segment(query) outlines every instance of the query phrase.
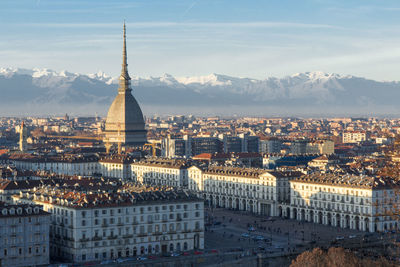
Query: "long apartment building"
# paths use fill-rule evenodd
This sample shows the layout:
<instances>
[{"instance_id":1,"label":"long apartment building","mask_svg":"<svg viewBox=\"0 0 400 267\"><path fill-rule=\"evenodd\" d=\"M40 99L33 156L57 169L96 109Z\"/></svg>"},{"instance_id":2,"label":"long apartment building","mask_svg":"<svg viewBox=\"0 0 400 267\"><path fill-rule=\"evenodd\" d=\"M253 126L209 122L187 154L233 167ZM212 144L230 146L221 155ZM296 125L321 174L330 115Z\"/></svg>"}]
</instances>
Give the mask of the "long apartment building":
<instances>
[{"instance_id":1,"label":"long apartment building","mask_svg":"<svg viewBox=\"0 0 400 267\"><path fill-rule=\"evenodd\" d=\"M96 156L84 156L80 155L62 156L46 157L48 156L35 156L28 154L19 154L10 156L10 161L13 162L17 169L21 170L40 171L45 171L61 175L69 175L90 176L95 175L101 173L99 158Z\"/></svg>"},{"instance_id":2,"label":"long apartment building","mask_svg":"<svg viewBox=\"0 0 400 267\"><path fill-rule=\"evenodd\" d=\"M0 202L0 234L1 238L0 247L0 262L1 266L9 267L30 266L36 266L49 264L49 234L50 214L44 211L41 206L33 205L12 205Z\"/></svg>"},{"instance_id":3,"label":"long apartment building","mask_svg":"<svg viewBox=\"0 0 400 267\"><path fill-rule=\"evenodd\" d=\"M188 185L190 189L198 193L198 196L203 198L210 205L226 208L241 210L271 216L277 216L278 204L281 203L289 202L290 192L289 182L292 178L302 175L298 172L287 172L269 171L261 169L251 168L217 167L211 167L203 169L193 166L188 169L189 181Z\"/></svg>"},{"instance_id":4,"label":"long apartment building","mask_svg":"<svg viewBox=\"0 0 400 267\"><path fill-rule=\"evenodd\" d=\"M279 212L281 216L338 227L372 232L393 229L399 229L400 226L397 221L399 212L396 208L396 203L399 203L399 185L390 179L362 176L344 175L340 176L333 174L314 174L303 176L290 181L290 205L282 205Z\"/></svg>"},{"instance_id":5,"label":"long apartment building","mask_svg":"<svg viewBox=\"0 0 400 267\"><path fill-rule=\"evenodd\" d=\"M135 162L130 165L132 174L131 175L132 179L143 184L163 186L170 186L182 188L183 187L187 187L188 183L188 170L189 164L184 160L156 159L148 159L136 162Z\"/></svg>"},{"instance_id":6,"label":"long apartment building","mask_svg":"<svg viewBox=\"0 0 400 267\"><path fill-rule=\"evenodd\" d=\"M51 255L55 258L75 262L80 262L111 259L141 255L156 254L177 251L184 251L204 248L204 210L203 201L187 191L171 189L142 188L135 185L126 183L116 191L112 192L95 190L90 193L84 193L88 190L79 191L65 188L59 189L52 187L42 187L25 193L21 192L19 196L14 196L14 200L21 203L38 204L43 205L43 209L51 214L50 240L51 244Z\"/></svg>"}]
</instances>

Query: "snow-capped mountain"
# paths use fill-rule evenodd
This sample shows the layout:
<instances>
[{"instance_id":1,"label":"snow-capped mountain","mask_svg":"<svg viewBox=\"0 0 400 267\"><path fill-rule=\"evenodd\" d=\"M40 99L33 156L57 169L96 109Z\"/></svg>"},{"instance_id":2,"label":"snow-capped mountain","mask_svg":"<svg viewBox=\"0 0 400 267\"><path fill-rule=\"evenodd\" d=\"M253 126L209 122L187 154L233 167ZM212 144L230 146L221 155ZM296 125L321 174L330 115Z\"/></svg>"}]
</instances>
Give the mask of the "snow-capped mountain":
<instances>
[{"instance_id":1,"label":"snow-capped mountain","mask_svg":"<svg viewBox=\"0 0 400 267\"><path fill-rule=\"evenodd\" d=\"M186 77L174 77L166 73L161 77L132 77L133 94L147 113L184 113L207 114L217 113L233 114L292 115L343 115L400 114L398 102L400 95L400 82L380 82L352 76L345 76L320 72L305 72L281 78L272 77L260 80L256 79L232 77L224 75L212 74L206 76ZM58 72L47 69L26 69L0 68L0 112L5 115L18 114L57 114L70 113L91 114L96 113L104 115L117 92L118 78L109 76L102 72L85 75L64 71Z\"/></svg>"}]
</instances>

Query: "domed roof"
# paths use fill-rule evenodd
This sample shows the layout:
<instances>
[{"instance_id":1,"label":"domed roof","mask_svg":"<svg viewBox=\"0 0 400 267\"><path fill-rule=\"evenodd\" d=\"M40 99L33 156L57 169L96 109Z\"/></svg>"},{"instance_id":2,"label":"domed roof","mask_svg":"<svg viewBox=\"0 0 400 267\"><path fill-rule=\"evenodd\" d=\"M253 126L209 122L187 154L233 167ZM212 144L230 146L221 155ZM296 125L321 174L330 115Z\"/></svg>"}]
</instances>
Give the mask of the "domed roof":
<instances>
[{"instance_id":1,"label":"domed roof","mask_svg":"<svg viewBox=\"0 0 400 267\"><path fill-rule=\"evenodd\" d=\"M131 93L130 82L131 79L128 74L127 63L125 24L124 25L123 57L122 70L120 75L118 93L108 111L105 127L105 131L104 142L109 143L114 143L136 145L142 145L146 143L146 136L145 123L141 109L136 100Z\"/></svg>"},{"instance_id":2,"label":"domed roof","mask_svg":"<svg viewBox=\"0 0 400 267\"><path fill-rule=\"evenodd\" d=\"M143 115L141 109L136 100L129 91L123 94L119 93L115 98L108 111L106 122L106 130L118 130L116 127L119 127L119 130L138 130L143 130L145 126Z\"/></svg>"}]
</instances>

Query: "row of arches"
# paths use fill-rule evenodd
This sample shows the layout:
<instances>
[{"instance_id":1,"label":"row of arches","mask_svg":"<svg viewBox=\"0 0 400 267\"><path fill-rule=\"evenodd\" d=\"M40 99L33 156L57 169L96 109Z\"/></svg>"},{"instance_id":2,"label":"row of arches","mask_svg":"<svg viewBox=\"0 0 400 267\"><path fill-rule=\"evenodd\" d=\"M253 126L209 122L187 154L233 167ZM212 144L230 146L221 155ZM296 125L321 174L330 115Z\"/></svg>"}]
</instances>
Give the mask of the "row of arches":
<instances>
[{"instance_id":1,"label":"row of arches","mask_svg":"<svg viewBox=\"0 0 400 267\"><path fill-rule=\"evenodd\" d=\"M178 251L186 251L190 249L188 242L182 242L172 243L167 244L156 244L154 245L150 244L146 246L131 247L127 247L124 249L117 249L119 250L112 249L108 250L110 251L104 250L100 252L95 252L95 259L106 259L110 258L111 259L125 257L156 254L171 252Z\"/></svg>"},{"instance_id":2,"label":"row of arches","mask_svg":"<svg viewBox=\"0 0 400 267\"><path fill-rule=\"evenodd\" d=\"M251 199L240 198L234 197L228 197L210 194L204 194L203 197L205 201L208 206L218 207L237 210L246 211L253 213L258 213L259 209L258 204L258 202Z\"/></svg>"},{"instance_id":3,"label":"row of arches","mask_svg":"<svg viewBox=\"0 0 400 267\"><path fill-rule=\"evenodd\" d=\"M317 211L306 209L291 207L285 207L279 206L278 211L280 217L288 218L298 220L338 227L356 230L372 232L381 231L381 224L378 217L372 220L368 217L333 212L321 211Z\"/></svg>"}]
</instances>

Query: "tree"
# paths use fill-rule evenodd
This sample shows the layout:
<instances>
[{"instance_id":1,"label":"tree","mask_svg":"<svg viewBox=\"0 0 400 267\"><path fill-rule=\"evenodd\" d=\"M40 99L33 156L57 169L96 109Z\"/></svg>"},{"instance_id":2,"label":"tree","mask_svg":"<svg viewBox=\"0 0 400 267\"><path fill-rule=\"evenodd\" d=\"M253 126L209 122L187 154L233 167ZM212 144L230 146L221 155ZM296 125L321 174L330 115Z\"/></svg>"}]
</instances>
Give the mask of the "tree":
<instances>
[{"instance_id":1,"label":"tree","mask_svg":"<svg viewBox=\"0 0 400 267\"><path fill-rule=\"evenodd\" d=\"M382 258L378 260L373 260L366 258L360 259L353 253L342 248L331 247L327 252L319 248L316 248L311 251L306 251L299 255L296 259L292 261L291 267L352 267L391 267L395 265Z\"/></svg>"}]
</instances>

